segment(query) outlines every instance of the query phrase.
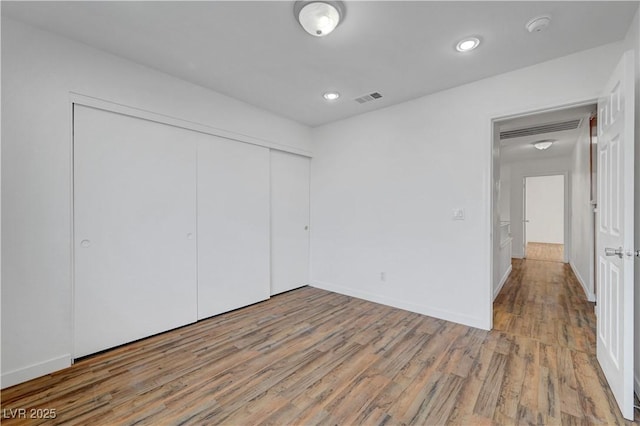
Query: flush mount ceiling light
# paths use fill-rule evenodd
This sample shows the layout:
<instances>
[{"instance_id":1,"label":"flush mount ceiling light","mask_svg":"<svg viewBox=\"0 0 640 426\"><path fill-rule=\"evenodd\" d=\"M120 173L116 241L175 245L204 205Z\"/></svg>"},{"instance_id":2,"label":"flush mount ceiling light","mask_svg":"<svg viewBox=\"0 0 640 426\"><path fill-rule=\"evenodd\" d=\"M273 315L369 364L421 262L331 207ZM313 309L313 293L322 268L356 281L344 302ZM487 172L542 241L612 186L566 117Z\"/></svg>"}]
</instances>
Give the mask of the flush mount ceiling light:
<instances>
[{"instance_id":1,"label":"flush mount ceiling light","mask_svg":"<svg viewBox=\"0 0 640 426\"><path fill-rule=\"evenodd\" d=\"M340 96L341 95L337 92L327 92L323 94L323 98L328 101L332 101L337 100Z\"/></svg>"},{"instance_id":2,"label":"flush mount ceiling light","mask_svg":"<svg viewBox=\"0 0 640 426\"><path fill-rule=\"evenodd\" d=\"M456 46L456 50L459 52L467 52L473 50L479 46L480 42L480 40L476 37L468 37L464 39L463 39L458 42Z\"/></svg>"},{"instance_id":3,"label":"flush mount ceiling light","mask_svg":"<svg viewBox=\"0 0 640 426\"><path fill-rule=\"evenodd\" d=\"M543 140L533 143L533 145L534 147L539 150L545 150L549 148L554 142L556 140Z\"/></svg>"},{"instance_id":4,"label":"flush mount ceiling light","mask_svg":"<svg viewBox=\"0 0 640 426\"><path fill-rule=\"evenodd\" d=\"M344 3L341 1L330 1L326 0L318 1L310 0L312 1L296 1L294 4L294 14L296 18L305 31L311 35L318 37L326 36L333 31L344 18L345 12Z\"/></svg>"}]
</instances>

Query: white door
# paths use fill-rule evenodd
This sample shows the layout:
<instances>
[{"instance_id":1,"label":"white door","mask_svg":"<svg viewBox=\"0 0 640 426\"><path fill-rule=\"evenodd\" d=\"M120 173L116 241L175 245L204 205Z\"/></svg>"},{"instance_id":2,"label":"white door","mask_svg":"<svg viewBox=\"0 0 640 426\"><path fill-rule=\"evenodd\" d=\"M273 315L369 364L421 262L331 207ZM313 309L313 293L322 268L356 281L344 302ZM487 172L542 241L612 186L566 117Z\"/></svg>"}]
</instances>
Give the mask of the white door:
<instances>
[{"instance_id":1,"label":"white door","mask_svg":"<svg viewBox=\"0 0 640 426\"><path fill-rule=\"evenodd\" d=\"M596 246L597 262L597 357L624 417L633 420L633 360L634 330L633 293L634 259L631 252L633 247L634 159L634 95L633 58L631 53L626 53L612 75L598 104L598 197Z\"/></svg>"},{"instance_id":2,"label":"white door","mask_svg":"<svg viewBox=\"0 0 640 426\"><path fill-rule=\"evenodd\" d=\"M271 155L271 294L276 294L306 285L309 278L309 182L310 163L308 158L284 152L272 150Z\"/></svg>"},{"instance_id":3,"label":"white door","mask_svg":"<svg viewBox=\"0 0 640 426\"><path fill-rule=\"evenodd\" d=\"M74 297L74 358L86 355L196 321L196 166L195 146L189 139L192 132L132 117L76 105L74 109L74 260L75 264Z\"/></svg>"},{"instance_id":4,"label":"white door","mask_svg":"<svg viewBox=\"0 0 640 426\"><path fill-rule=\"evenodd\" d=\"M524 237L525 257L529 259L539 259L569 262L565 242L565 175L545 175L543 176L524 177ZM554 244L559 254L549 257L545 256L541 257L539 253L526 253L530 243L537 243Z\"/></svg>"},{"instance_id":5,"label":"white door","mask_svg":"<svg viewBox=\"0 0 640 426\"><path fill-rule=\"evenodd\" d=\"M267 299L270 295L269 190L269 149L207 135L200 135L198 148L198 318L201 319Z\"/></svg>"}]
</instances>

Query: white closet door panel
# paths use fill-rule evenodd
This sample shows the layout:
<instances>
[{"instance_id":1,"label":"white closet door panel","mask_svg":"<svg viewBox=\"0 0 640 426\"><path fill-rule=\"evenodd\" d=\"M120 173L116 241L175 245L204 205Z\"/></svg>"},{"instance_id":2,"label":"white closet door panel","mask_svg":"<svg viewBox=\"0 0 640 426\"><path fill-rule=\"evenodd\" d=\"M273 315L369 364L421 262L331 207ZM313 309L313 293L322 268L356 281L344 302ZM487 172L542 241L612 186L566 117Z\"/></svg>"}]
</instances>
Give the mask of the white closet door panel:
<instances>
[{"instance_id":1,"label":"white closet door panel","mask_svg":"<svg viewBox=\"0 0 640 426\"><path fill-rule=\"evenodd\" d=\"M308 158L275 150L271 152L271 294L276 294L306 285L309 278L309 181L310 163Z\"/></svg>"},{"instance_id":2,"label":"white closet door panel","mask_svg":"<svg viewBox=\"0 0 640 426\"><path fill-rule=\"evenodd\" d=\"M201 135L198 151L198 319L204 318L264 300L269 298L269 149L206 135Z\"/></svg>"},{"instance_id":3,"label":"white closet door panel","mask_svg":"<svg viewBox=\"0 0 640 426\"><path fill-rule=\"evenodd\" d=\"M74 111L74 192L75 272L74 307L75 340L74 357L79 357L196 321L197 294L196 275L196 151L192 132L144 120L76 105Z\"/></svg>"}]
</instances>

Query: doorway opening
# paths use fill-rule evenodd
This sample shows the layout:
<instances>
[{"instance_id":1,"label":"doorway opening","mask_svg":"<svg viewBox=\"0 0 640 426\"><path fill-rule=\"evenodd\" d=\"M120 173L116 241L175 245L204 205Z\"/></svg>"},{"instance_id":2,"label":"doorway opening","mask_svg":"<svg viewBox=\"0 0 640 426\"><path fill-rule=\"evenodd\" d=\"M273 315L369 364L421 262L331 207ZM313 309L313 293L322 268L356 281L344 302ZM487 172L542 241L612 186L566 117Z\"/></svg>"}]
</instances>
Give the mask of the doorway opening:
<instances>
[{"instance_id":1,"label":"doorway opening","mask_svg":"<svg viewBox=\"0 0 640 426\"><path fill-rule=\"evenodd\" d=\"M572 295L579 296L578 283L582 286L588 301L595 301L594 282L598 287L597 313L587 308L583 312L592 324L583 321L579 328L591 327L594 344L589 347L595 356L620 410L625 418L634 419L634 380L638 390L638 344L640 334L634 325L637 321L638 298L633 299L634 287L634 250L634 206L634 176L635 172L634 147L637 137L634 127L635 94L633 52L628 50L621 58L601 92L597 105L597 138L593 137L593 112L582 120L587 121L579 140L572 150L570 167L566 167L570 182L565 198L572 200L569 205L571 222L569 238L565 240L565 255L569 253L570 265L559 265L563 272L562 284L573 285ZM503 185L502 161L508 152L504 139L505 123L561 111L557 109L553 111L493 119L491 208L492 250L492 271L494 295L500 297L500 283L497 293L495 277L500 275L499 229L503 218L500 205L511 205L510 221L524 220L523 215L514 214L513 206L523 211L524 202L518 207L512 202L508 203L501 200ZM518 280L527 273L522 271L505 285L505 295L511 289L518 290ZM559 263L532 261L532 267L543 270ZM514 170L522 172L523 167L510 166L504 175L513 175ZM590 182L593 175L597 175L597 188ZM546 287L552 291L556 283L548 281ZM537 331L536 326L526 328L528 333ZM523 152L528 149L524 143L518 148ZM493 315L494 325L502 319ZM525 227L513 226L514 232ZM512 188L509 195L518 194ZM521 305L518 312L525 312ZM546 148L552 145L545 141ZM521 261L525 266L529 260ZM514 242L514 252L518 245Z\"/></svg>"},{"instance_id":2,"label":"doorway opening","mask_svg":"<svg viewBox=\"0 0 640 426\"><path fill-rule=\"evenodd\" d=\"M523 186L524 214L523 227L524 257L531 260L535 260L559 262L566 262L565 249L565 221L565 175L549 175L547 176L535 176L525 177Z\"/></svg>"},{"instance_id":3,"label":"doorway opening","mask_svg":"<svg viewBox=\"0 0 640 426\"><path fill-rule=\"evenodd\" d=\"M596 104L592 101L581 104L497 119L493 123L494 156L493 161L493 295L495 299L509 278L514 260L521 259L553 260L569 264L589 301L595 301L594 251L595 247L593 191L592 125L591 119L596 113ZM544 149L540 149L539 143L544 143Z\"/></svg>"}]
</instances>

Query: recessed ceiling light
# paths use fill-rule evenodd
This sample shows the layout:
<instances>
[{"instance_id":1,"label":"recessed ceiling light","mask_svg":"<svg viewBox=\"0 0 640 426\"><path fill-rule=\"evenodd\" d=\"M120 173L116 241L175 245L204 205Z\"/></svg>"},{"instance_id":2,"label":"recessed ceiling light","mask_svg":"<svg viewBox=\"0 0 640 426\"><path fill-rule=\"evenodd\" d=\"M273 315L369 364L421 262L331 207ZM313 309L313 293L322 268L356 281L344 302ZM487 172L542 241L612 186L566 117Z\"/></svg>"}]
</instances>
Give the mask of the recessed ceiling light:
<instances>
[{"instance_id":1,"label":"recessed ceiling light","mask_svg":"<svg viewBox=\"0 0 640 426\"><path fill-rule=\"evenodd\" d=\"M480 43L479 39L475 37L468 37L458 42L456 46L456 50L460 52L467 52L472 50L478 47Z\"/></svg>"},{"instance_id":2,"label":"recessed ceiling light","mask_svg":"<svg viewBox=\"0 0 640 426\"><path fill-rule=\"evenodd\" d=\"M549 148L554 142L556 140L543 140L533 143L533 145L534 147L539 150L545 150Z\"/></svg>"},{"instance_id":3,"label":"recessed ceiling light","mask_svg":"<svg viewBox=\"0 0 640 426\"><path fill-rule=\"evenodd\" d=\"M332 101L337 100L340 96L341 95L337 92L327 92L323 94L323 98L328 101Z\"/></svg>"}]
</instances>

